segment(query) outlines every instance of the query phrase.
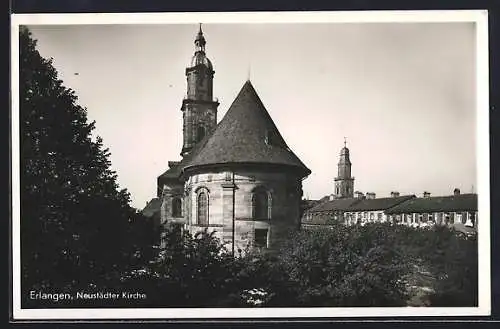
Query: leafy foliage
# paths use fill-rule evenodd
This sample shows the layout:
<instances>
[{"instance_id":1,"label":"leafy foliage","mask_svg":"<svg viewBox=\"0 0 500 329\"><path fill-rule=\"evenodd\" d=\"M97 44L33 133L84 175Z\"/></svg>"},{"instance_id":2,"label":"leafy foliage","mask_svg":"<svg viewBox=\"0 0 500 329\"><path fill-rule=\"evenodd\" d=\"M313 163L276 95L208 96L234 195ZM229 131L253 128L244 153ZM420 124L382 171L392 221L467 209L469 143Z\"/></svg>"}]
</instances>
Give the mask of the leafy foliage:
<instances>
[{"instance_id":1,"label":"leafy foliage","mask_svg":"<svg viewBox=\"0 0 500 329\"><path fill-rule=\"evenodd\" d=\"M109 150L104 148L102 139L98 136L93 142L91 134L95 127L95 122L88 123L86 109L77 104L77 97L72 89L65 88L50 60L42 58L36 48L36 44L27 28L20 28L20 106L21 230L23 290L39 289L63 292L93 285L104 287L112 285L120 276L123 271L144 265L152 255L151 246L155 245L155 235L149 223L129 205L130 199L129 193L124 189L119 190L116 173L110 167Z\"/></svg>"},{"instance_id":2,"label":"leafy foliage","mask_svg":"<svg viewBox=\"0 0 500 329\"><path fill-rule=\"evenodd\" d=\"M389 306L407 306L414 293L413 287L428 287L432 293L427 292L424 305L439 306L473 306L477 296L477 267L474 263L475 240L459 236L452 230L440 227L424 230L388 224L372 224L364 226L332 226L330 230L319 230L294 232L280 250L264 253L251 249L234 258L214 236L205 232L192 236L187 233L181 234L170 231L167 235L167 246L155 263L154 269L138 281L137 277L129 281L130 287L148 287L148 306L167 307L205 306L220 307L298 307L324 306L330 307Z\"/></svg>"},{"instance_id":3,"label":"leafy foliage","mask_svg":"<svg viewBox=\"0 0 500 329\"><path fill-rule=\"evenodd\" d=\"M404 305L406 301L405 276L410 265L409 259L404 254L394 247L394 236L383 226L349 227L339 225L326 230L303 231L295 234L282 249L278 258L282 272L287 274L287 280L291 283L287 294L287 300L281 300L278 293L272 304L290 304L290 306L393 306ZM290 299L290 294L296 298Z\"/></svg>"},{"instance_id":4,"label":"leafy foliage","mask_svg":"<svg viewBox=\"0 0 500 329\"><path fill-rule=\"evenodd\" d=\"M472 306L478 306L478 259L477 236L466 237L449 230L439 229L436 233L439 237L434 246L438 245L435 250L428 250L425 259L430 271L436 279L434 286L434 292L430 297L430 302L432 306L445 306L449 307Z\"/></svg>"},{"instance_id":5,"label":"leafy foliage","mask_svg":"<svg viewBox=\"0 0 500 329\"><path fill-rule=\"evenodd\" d=\"M233 257L214 235L203 231L192 235L188 232L180 232L174 229L168 229L164 238L165 246L159 254L158 258L141 274L127 277L122 284L122 288L131 291L136 290L145 292L148 297L144 304L150 306L175 307L196 307L217 306L225 298L230 295L236 286L234 272L237 265Z\"/></svg>"}]
</instances>

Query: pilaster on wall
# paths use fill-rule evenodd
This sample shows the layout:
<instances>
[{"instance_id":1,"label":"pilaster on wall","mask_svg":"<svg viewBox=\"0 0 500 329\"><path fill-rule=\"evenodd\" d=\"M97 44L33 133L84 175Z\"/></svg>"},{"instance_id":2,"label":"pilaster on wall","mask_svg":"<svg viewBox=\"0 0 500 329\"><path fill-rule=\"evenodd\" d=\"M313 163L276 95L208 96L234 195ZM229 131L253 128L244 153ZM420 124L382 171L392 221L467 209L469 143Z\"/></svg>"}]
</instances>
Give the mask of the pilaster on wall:
<instances>
[{"instance_id":1,"label":"pilaster on wall","mask_svg":"<svg viewBox=\"0 0 500 329\"><path fill-rule=\"evenodd\" d=\"M222 206L223 234L223 239L224 243L229 243L232 249L232 245L234 237L234 225L235 197L236 188L235 184L231 183L222 183Z\"/></svg>"}]
</instances>

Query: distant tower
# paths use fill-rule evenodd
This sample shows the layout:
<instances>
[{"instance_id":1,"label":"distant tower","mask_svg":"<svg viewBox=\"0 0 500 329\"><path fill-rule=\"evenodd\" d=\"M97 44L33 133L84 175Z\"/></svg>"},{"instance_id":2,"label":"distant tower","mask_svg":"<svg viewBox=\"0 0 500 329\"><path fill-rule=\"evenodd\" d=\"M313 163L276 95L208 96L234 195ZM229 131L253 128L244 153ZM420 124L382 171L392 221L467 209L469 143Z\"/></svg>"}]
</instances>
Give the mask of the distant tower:
<instances>
[{"instance_id":1,"label":"distant tower","mask_svg":"<svg viewBox=\"0 0 500 329\"><path fill-rule=\"evenodd\" d=\"M344 136L344 146L341 150L340 155L340 159L338 165L338 175L335 179L335 194L334 192L336 198L352 198L354 189L354 177L351 177L351 163L349 154L349 150L346 146L346 139Z\"/></svg>"},{"instance_id":2,"label":"distant tower","mask_svg":"<svg viewBox=\"0 0 500 329\"><path fill-rule=\"evenodd\" d=\"M181 109L183 113L183 145L181 153L182 156L187 155L196 144L215 129L217 122L217 113L218 101L213 99L213 82L214 72L212 64L205 54L205 48L206 42L200 24L198 33L195 40L195 52L192 58L190 65L185 71L187 79L187 95L183 101Z\"/></svg>"}]
</instances>

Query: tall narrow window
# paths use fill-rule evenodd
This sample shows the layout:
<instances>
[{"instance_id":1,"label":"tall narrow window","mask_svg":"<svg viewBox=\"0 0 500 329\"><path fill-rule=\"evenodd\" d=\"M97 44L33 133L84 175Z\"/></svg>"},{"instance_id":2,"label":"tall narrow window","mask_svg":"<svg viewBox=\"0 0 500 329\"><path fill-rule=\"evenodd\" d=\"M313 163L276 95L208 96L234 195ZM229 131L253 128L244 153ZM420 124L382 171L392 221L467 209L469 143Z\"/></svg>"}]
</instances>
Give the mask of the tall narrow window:
<instances>
[{"instance_id":1,"label":"tall narrow window","mask_svg":"<svg viewBox=\"0 0 500 329\"><path fill-rule=\"evenodd\" d=\"M462 222L461 220L462 224L466 224L467 220L467 214L468 213L464 212L461 214Z\"/></svg>"},{"instance_id":2,"label":"tall narrow window","mask_svg":"<svg viewBox=\"0 0 500 329\"><path fill-rule=\"evenodd\" d=\"M469 226L475 227L476 223L476 214L475 212L471 212L470 214L469 212L469 222L470 222Z\"/></svg>"},{"instance_id":3,"label":"tall narrow window","mask_svg":"<svg viewBox=\"0 0 500 329\"><path fill-rule=\"evenodd\" d=\"M181 204L182 206L181 199L179 198L174 198L172 201L172 217L182 217Z\"/></svg>"},{"instance_id":4,"label":"tall narrow window","mask_svg":"<svg viewBox=\"0 0 500 329\"><path fill-rule=\"evenodd\" d=\"M254 245L257 247L263 248L267 248L267 243L268 229L255 229Z\"/></svg>"},{"instance_id":5,"label":"tall narrow window","mask_svg":"<svg viewBox=\"0 0 500 329\"><path fill-rule=\"evenodd\" d=\"M205 128L200 126L197 129L197 141L201 141L205 136Z\"/></svg>"},{"instance_id":6,"label":"tall narrow window","mask_svg":"<svg viewBox=\"0 0 500 329\"><path fill-rule=\"evenodd\" d=\"M259 220L263 219L267 219L269 218L268 213L269 215L269 204L268 195L266 191L262 190L257 190L253 193L252 198L252 218L255 219Z\"/></svg>"},{"instance_id":7,"label":"tall narrow window","mask_svg":"<svg viewBox=\"0 0 500 329\"><path fill-rule=\"evenodd\" d=\"M208 196L206 192L202 192L198 194L197 206L197 213L198 225L208 225Z\"/></svg>"}]
</instances>

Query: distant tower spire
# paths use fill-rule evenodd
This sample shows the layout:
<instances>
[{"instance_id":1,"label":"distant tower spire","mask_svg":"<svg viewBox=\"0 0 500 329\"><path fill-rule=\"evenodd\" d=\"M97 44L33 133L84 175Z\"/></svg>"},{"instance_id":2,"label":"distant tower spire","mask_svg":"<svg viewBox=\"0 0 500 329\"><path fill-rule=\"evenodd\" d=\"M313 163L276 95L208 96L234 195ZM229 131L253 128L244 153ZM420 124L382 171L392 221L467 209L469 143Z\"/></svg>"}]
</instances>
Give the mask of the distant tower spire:
<instances>
[{"instance_id":1,"label":"distant tower spire","mask_svg":"<svg viewBox=\"0 0 500 329\"><path fill-rule=\"evenodd\" d=\"M338 165L338 174L335 180L335 192L334 194L336 198L352 198L354 190L354 177L351 176L351 168L350 153L347 147L347 139L348 138L344 137L344 147L341 149L339 162Z\"/></svg>"}]
</instances>

